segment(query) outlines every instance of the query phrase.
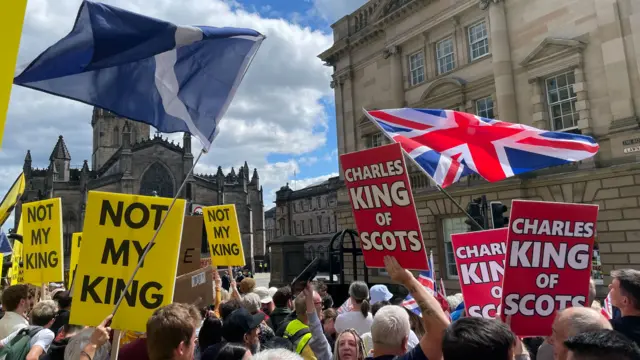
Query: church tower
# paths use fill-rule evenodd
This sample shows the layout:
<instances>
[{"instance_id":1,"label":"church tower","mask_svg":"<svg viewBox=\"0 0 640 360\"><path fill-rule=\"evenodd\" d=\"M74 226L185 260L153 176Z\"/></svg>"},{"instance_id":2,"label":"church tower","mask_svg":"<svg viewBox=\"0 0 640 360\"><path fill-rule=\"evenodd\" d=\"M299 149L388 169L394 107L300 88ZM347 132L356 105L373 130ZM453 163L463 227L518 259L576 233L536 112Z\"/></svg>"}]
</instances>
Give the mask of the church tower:
<instances>
[{"instance_id":1,"label":"church tower","mask_svg":"<svg viewBox=\"0 0 640 360\"><path fill-rule=\"evenodd\" d=\"M92 170L97 170L114 154L118 151L123 144L123 139L129 138L129 146L144 139L148 139L150 135L150 125L139 122L135 122L118 116L106 110L94 107L92 118L93 138ZM123 134L127 122L130 129L128 134L124 135Z\"/></svg>"}]
</instances>

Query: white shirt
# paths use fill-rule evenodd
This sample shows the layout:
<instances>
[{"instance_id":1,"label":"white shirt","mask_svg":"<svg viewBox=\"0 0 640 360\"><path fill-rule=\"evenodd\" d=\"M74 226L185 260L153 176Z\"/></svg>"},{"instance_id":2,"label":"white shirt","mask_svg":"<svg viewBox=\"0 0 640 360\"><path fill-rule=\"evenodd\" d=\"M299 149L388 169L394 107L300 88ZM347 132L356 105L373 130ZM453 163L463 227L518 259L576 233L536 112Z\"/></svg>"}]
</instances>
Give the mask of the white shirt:
<instances>
[{"instance_id":1,"label":"white shirt","mask_svg":"<svg viewBox=\"0 0 640 360\"><path fill-rule=\"evenodd\" d=\"M17 313L9 311L0 319L0 339L4 339L11 334L29 325L28 321L21 315Z\"/></svg>"},{"instance_id":2,"label":"white shirt","mask_svg":"<svg viewBox=\"0 0 640 360\"><path fill-rule=\"evenodd\" d=\"M50 345L56 336L50 329L44 328L34 335L30 340L30 349L37 345L43 349L43 354L47 352ZM7 337L0 340L0 344L2 344L2 346L6 346L18 333L21 329L12 333Z\"/></svg>"},{"instance_id":3,"label":"white shirt","mask_svg":"<svg viewBox=\"0 0 640 360\"><path fill-rule=\"evenodd\" d=\"M373 317L370 312L366 318L363 315L360 311L350 311L341 314L336 318L335 323L335 330L339 333L350 328L355 329L358 334L361 335L371 331L371 327L373 322Z\"/></svg>"}]
</instances>

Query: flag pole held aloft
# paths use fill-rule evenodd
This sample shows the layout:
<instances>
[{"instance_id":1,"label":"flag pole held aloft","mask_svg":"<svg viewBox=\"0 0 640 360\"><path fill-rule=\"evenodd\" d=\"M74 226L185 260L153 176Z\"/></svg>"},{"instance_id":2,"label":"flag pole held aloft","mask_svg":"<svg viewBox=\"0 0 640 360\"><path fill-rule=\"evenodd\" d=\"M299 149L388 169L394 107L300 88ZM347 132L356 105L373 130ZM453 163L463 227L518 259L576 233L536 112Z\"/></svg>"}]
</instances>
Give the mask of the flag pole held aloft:
<instances>
[{"instance_id":1,"label":"flag pole held aloft","mask_svg":"<svg viewBox=\"0 0 640 360\"><path fill-rule=\"evenodd\" d=\"M75 100L105 109L122 117L149 124L164 133L187 132L198 138L205 149L209 149L219 130L219 124L265 36L254 30L238 28L221 28L205 26L181 26L100 3L84 0L81 5L72 31L41 54L14 78L14 84Z\"/></svg>"}]
</instances>

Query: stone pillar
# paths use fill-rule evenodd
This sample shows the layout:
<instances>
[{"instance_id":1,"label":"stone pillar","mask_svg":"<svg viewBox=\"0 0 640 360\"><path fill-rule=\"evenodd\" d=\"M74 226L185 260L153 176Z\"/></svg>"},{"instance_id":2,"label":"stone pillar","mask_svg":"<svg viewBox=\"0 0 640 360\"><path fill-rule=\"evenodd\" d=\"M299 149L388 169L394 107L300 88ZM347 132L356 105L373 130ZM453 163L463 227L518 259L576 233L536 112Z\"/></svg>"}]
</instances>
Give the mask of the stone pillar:
<instances>
[{"instance_id":1,"label":"stone pillar","mask_svg":"<svg viewBox=\"0 0 640 360\"><path fill-rule=\"evenodd\" d=\"M575 82L573 86L573 89L576 94L577 101L576 102L576 109L579 115L577 125L582 134L587 135L593 135L593 130L591 125L590 110L590 106L588 98L587 85L585 79L584 72L581 67L574 68L574 74Z\"/></svg>"},{"instance_id":2,"label":"stone pillar","mask_svg":"<svg viewBox=\"0 0 640 360\"><path fill-rule=\"evenodd\" d=\"M597 0L595 4L596 16L598 25L606 79L606 86L608 91L610 108L612 116L610 130L614 132L618 132L637 127L638 123L635 117L635 113L632 94L624 41L618 4L617 0Z\"/></svg>"},{"instance_id":3,"label":"stone pillar","mask_svg":"<svg viewBox=\"0 0 640 360\"><path fill-rule=\"evenodd\" d=\"M541 86L540 79L535 78L530 81L532 96L533 114L532 116L533 126L537 128L542 130L546 130L550 129L549 119L546 104L544 93Z\"/></svg>"},{"instance_id":4,"label":"stone pillar","mask_svg":"<svg viewBox=\"0 0 640 360\"><path fill-rule=\"evenodd\" d=\"M345 148L344 117L343 106L342 85L334 75L334 80L331 81L330 86L334 90L336 111L336 131L337 139L338 155L345 154ZM339 176L341 180L343 178L343 174L342 167L340 161L338 161L339 165Z\"/></svg>"},{"instance_id":5,"label":"stone pillar","mask_svg":"<svg viewBox=\"0 0 640 360\"><path fill-rule=\"evenodd\" d=\"M405 105L404 82L403 77L402 61L401 48L398 46L392 46L385 51L385 56L390 58L390 107L395 108L403 108Z\"/></svg>"},{"instance_id":6,"label":"stone pillar","mask_svg":"<svg viewBox=\"0 0 640 360\"><path fill-rule=\"evenodd\" d=\"M492 63L495 82L497 107L498 118L503 121L518 123L518 118L511 55L504 1L498 0L493 0L489 8Z\"/></svg>"}]
</instances>

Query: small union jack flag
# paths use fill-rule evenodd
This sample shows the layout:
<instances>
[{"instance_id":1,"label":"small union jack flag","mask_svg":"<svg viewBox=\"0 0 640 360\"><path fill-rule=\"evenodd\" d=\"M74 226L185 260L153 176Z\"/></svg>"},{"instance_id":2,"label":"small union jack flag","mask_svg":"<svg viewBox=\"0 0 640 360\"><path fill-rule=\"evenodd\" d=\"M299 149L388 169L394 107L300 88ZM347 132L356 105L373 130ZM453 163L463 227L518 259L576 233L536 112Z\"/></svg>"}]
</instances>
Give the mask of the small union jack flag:
<instances>
[{"instance_id":1,"label":"small union jack flag","mask_svg":"<svg viewBox=\"0 0 640 360\"><path fill-rule=\"evenodd\" d=\"M476 173L491 183L519 174L590 158L597 153L599 146L591 137L571 133L540 130L529 126L484 118L471 114L450 110L416 109L405 108L385 110L365 111L366 115L390 138L396 143L400 143L403 149L434 181L444 188L458 181L462 177Z\"/></svg>"},{"instance_id":2,"label":"small union jack flag","mask_svg":"<svg viewBox=\"0 0 640 360\"><path fill-rule=\"evenodd\" d=\"M433 270L433 254L431 251L428 261L429 270L420 272L417 279L433 297L436 295L437 289L436 283L434 279ZM413 297L409 294L402 303L404 307L418 315L422 316L421 310Z\"/></svg>"}]
</instances>

